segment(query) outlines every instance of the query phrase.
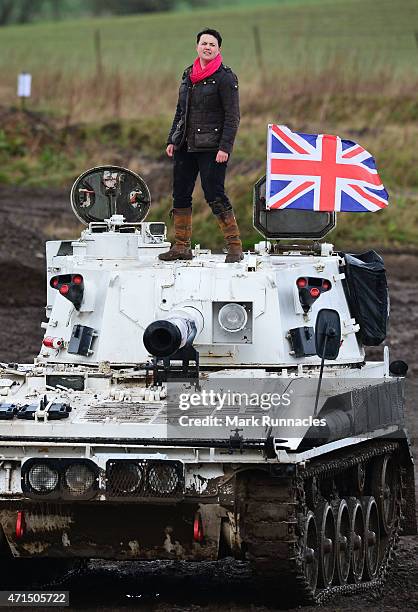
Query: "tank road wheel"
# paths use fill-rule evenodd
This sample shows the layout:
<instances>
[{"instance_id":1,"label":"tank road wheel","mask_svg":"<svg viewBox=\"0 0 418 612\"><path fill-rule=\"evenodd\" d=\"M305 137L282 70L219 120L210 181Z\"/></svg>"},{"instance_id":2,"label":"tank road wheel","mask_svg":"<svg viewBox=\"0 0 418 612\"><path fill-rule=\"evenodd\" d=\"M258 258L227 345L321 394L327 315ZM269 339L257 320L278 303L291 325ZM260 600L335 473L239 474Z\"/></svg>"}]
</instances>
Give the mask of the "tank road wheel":
<instances>
[{"instance_id":1,"label":"tank road wheel","mask_svg":"<svg viewBox=\"0 0 418 612\"><path fill-rule=\"evenodd\" d=\"M318 536L319 560L319 582L322 587L329 587L332 583L334 574L335 560L335 521L331 506L326 501L318 509L316 514L319 531Z\"/></svg>"},{"instance_id":2,"label":"tank road wheel","mask_svg":"<svg viewBox=\"0 0 418 612\"><path fill-rule=\"evenodd\" d=\"M350 559L351 555L350 540L350 535L351 531L350 526L350 517L347 502L343 499L340 503L336 515L336 541L335 546L336 568L336 583L340 585L345 585L348 579L350 568Z\"/></svg>"},{"instance_id":3,"label":"tank road wheel","mask_svg":"<svg viewBox=\"0 0 418 612\"><path fill-rule=\"evenodd\" d=\"M375 499L371 496L367 496L362 499L365 525L365 576L368 580L372 580L376 576L379 563L380 533L379 532L379 515Z\"/></svg>"},{"instance_id":4,"label":"tank road wheel","mask_svg":"<svg viewBox=\"0 0 418 612\"><path fill-rule=\"evenodd\" d=\"M318 576L318 537L315 517L312 511L309 511L306 517L304 529L302 553L302 560L304 575L307 582L312 591L315 592Z\"/></svg>"},{"instance_id":5,"label":"tank road wheel","mask_svg":"<svg viewBox=\"0 0 418 612\"><path fill-rule=\"evenodd\" d=\"M352 582L356 583L361 581L363 573L365 557L364 554L365 545L364 538L364 519L362 507L358 499L353 498L349 500L350 522L350 530L351 566L351 570L350 574Z\"/></svg>"},{"instance_id":6,"label":"tank road wheel","mask_svg":"<svg viewBox=\"0 0 418 612\"><path fill-rule=\"evenodd\" d=\"M396 467L394 459L388 455L377 458L374 464L373 469L372 492L378 507L381 531L385 534L389 534L392 528L394 522L396 511L396 499L398 494L399 480L396 471Z\"/></svg>"}]
</instances>

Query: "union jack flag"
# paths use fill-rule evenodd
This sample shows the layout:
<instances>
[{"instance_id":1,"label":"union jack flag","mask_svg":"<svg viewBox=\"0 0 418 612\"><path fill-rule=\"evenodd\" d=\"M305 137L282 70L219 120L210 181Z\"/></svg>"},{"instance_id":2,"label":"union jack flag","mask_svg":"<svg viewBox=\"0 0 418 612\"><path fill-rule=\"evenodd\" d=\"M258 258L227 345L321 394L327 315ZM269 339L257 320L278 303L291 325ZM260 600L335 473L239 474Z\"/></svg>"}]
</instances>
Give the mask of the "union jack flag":
<instances>
[{"instance_id":1,"label":"union jack flag","mask_svg":"<svg viewBox=\"0 0 418 612\"><path fill-rule=\"evenodd\" d=\"M324 134L316 135L295 133L285 126L270 124L268 128L268 140L266 186L266 209L286 208L328 212L334 211L349 212L374 212L387 206L389 197L377 172L375 161L371 154L355 142L343 140L336 136Z\"/></svg>"}]
</instances>

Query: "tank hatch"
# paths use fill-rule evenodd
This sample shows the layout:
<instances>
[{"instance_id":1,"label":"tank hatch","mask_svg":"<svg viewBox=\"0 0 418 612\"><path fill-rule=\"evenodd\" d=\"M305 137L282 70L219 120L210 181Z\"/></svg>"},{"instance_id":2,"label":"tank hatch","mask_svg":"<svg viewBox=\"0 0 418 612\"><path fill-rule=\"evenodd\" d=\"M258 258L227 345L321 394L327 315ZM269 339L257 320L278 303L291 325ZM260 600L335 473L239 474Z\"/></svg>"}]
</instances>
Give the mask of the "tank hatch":
<instances>
[{"instance_id":1,"label":"tank hatch","mask_svg":"<svg viewBox=\"0 0 418 612\"><path fill-rule=\"evenodd\" d=\"M102 222L116 215L123 217L125 223L139 223L144 220L149 210L151 202L150 192L144 180L137 174L132 171L122 167L106 165L92 168L80 175L72 186L70 198L72 208L76 216L82 223L87 225L93 222Z\"/></svg>"}]
</instances>

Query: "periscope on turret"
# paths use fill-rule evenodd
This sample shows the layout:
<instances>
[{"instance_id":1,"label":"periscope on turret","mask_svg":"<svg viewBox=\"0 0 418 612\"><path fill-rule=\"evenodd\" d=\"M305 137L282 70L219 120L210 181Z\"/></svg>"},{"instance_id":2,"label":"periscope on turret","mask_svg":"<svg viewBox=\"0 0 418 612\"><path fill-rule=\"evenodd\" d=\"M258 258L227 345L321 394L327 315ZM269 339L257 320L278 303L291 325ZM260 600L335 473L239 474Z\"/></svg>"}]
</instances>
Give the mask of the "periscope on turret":
<instances>
[{"instance_id":1,"label":"periscope on turret","mask_svg":"<svg viewBox=\"0 0 418 612\"><path fill-rule=\"evenodd\" d=\"M380 362L366 360L364 346L381 343L386 335L388 300L384 263L377 253L343 254L322 239L335 227L336 213L265 209L265 177L254 187L254 225L263 238L241 261L226 265L223 256L196 246L191 260L164 262L157 257L169 248L165 223L144 221L152 202L148 186L138 174L117 166L102 166L86 171L75 181L71 193L71 208L85 227L78 239L48 241L45 336L33 364L1 364L0 393L0 522L2 530L2 551L10 560L10 582L19 557L75 560L80 558L213 560L228 555L249 559L256 579L286 585L282 595L296 604L320 602L325 595L373 588L383 580L399 531L414 532L412 463L404 423L403 384L407 366L401 362L391 363L387 346Z\"/></svg>"}]
</instances>

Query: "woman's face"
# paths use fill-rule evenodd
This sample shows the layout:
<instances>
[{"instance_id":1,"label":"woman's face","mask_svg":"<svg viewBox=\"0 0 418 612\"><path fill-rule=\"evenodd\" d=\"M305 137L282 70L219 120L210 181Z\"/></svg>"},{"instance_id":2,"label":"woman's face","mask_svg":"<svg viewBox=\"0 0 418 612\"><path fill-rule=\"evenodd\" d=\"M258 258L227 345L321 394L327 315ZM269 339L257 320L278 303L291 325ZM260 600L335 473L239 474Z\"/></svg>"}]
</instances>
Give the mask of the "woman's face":
<instances>
[{"instance_id":1,"label":"woman's face","mask_svg":"<svg viewBox=\"0 0 418 612\"><path fill-rule=\"evenodd\" d=\"M197 51L198 57L205 62L208 62L214 59L218 54L220 50L219 45L217 40L214 36L207 34L202 34L196 47Z\"/></svg>"}]
</instances>

